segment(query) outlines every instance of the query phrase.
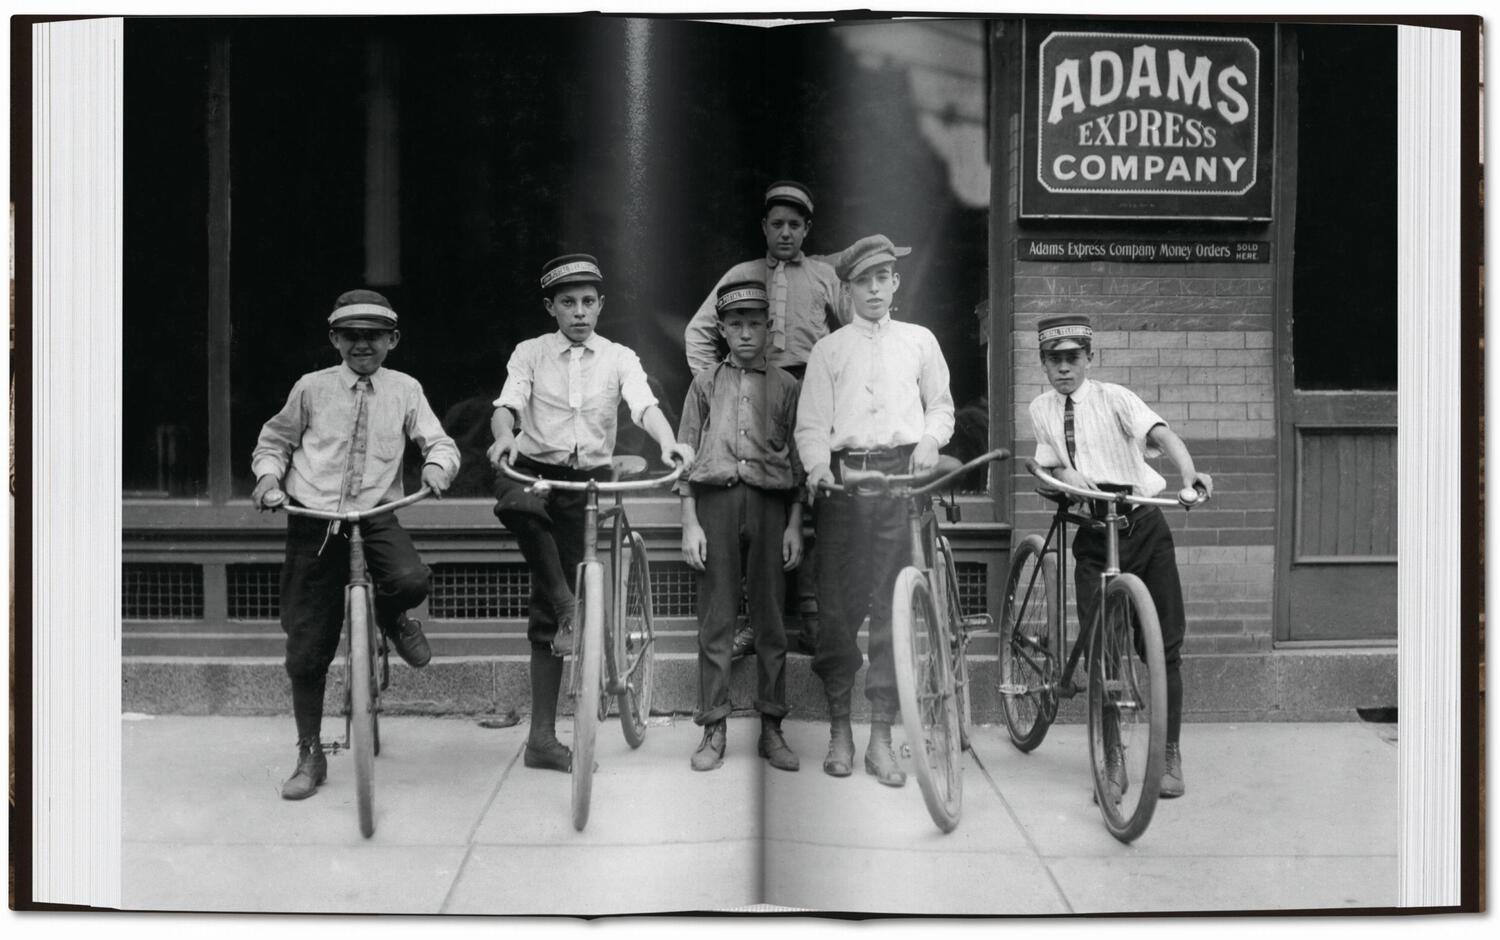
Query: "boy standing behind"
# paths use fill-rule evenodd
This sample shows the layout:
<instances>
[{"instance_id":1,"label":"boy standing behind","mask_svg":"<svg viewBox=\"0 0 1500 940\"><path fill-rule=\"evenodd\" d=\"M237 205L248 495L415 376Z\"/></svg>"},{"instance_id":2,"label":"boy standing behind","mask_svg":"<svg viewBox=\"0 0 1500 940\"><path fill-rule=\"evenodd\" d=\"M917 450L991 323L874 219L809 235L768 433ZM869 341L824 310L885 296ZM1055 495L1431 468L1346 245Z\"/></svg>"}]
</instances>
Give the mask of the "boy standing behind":
<instances>
[{"instance_id":1,"label":"boy standing behind","mask_svg":"<svg viewBox=\"0 0 1500 940\"><path fill-rule=\"evenodd\" d=\"M604 307L603 276L594 256L573 253L547 262L540 279L544 307L557 331L517 344L507 364L507 376L491 420L495 441L487 455L497 470L495 516L515 535L532 577L527 636L530 643L531 725L522 760L527 767L570 772L572 753L554 734L564 657L571 649L575 608L574 575L584 553L585 493L554 491L542 496L497 471L503 459L514 450L516 468L529 475L552 480L609 480L617 430L617 411L622 400L628 405L632 420L658 442L663 462L692 462L692 450L678 444L649 387L646 375L635 352L596 333L596 325Z\"/></svg>"},{"instance_id":2,"label":"boy standing behind","mask_svg":"<svg viewBox=\"0 0 1500 940\"><path fill-rule=\"evenodd\" d=\"M694 719L705 733L690 762L694 770L707 771L721 766L725 748L725 720L729 712L731 648L739 603L741 568L745 568L758 671L756 706L763 724L756 751L777 769L796 771L800 764L781 733L781 719L787 712L785 689L786 638L782 613L786 572L796 567L802 555L802 508L797 496L802 471L790 444L797 399L797 382L789 373L765 362L769 301L763 282L750 280L725 284L716 291L719 328L730 348L727 358L696 376L684 404L678 440L694 448L698 459L678 486L682 499L682 553L688 565L698 571L699 671L699 707Z\"/></svg>"},{"instance_id":3,"label":"boy standing behind","mask_svg":"<svg viewBox=\"0 0 1500 940\"><path fill-rule=\"evenodd\" d=\"M841 481L845 469L877 470L888 473L922 472L933 467L955 428L947 365L934 335L922 326L892 320L889 307L901 281L893 263L911 249L895 247L884 235L863 237L839 255L835 267L848 292L854 314L851 324L818 341L809 359L799 403L795 437L811 496L821 483ZM896 576L911 556L904 501L885 497L832 494L818 506L817 534L822 560L817 584L823 624L812 668L824 682L831 718L831 741L823 770L834 777L852 773L854 750L850 720L853 680L863 661L855 636L867 613L870 619L868 671L864 691L871 705L871 734L864 765L884 785L902 787L906 779L892 751L890 729L899 715L891 636L891 602Z\"/></svg>"},{"instance_id":4,"label":"boy standing behind","mask_svg":"<svg viewBox=\"0 0 1500 940\"><path fill-rule=\"evenodd\" d=\"M257 481L251 499L258 509L267 509L266 496L281 489L298 505L325 511L365 510L400 498L402 458L408 438L423 450L422 483L439 494L446 489L459 468L459 451L434 414L417 380L381 365L399 341L398 317L383 294L357 289L341 294L328 318L328 336L343 363L299 378L281 411L264 424L251 459ZM286 636L286 669L291 680L294 716L298 734L298 760L295 772L282 787L283 799L299 800L312 796L327 776L320 735L326 674L339 646L349 562L348 530L332 536L329 524L303 517L288 517L286 558L281 577L281 623ZM389 513L361 523L379 627L409 666L424 667L432 654L419 622L404 613L427 597L429 576L407 533Z\"/></svg>"}]
</instances>

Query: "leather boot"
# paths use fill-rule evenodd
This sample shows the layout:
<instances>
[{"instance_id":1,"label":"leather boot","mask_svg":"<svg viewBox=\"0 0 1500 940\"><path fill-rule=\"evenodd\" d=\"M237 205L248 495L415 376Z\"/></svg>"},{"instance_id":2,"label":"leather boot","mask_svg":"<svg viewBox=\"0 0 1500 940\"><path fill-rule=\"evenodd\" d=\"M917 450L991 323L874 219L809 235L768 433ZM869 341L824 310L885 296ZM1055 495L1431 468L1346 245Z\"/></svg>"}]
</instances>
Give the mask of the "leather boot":
<instances>
[{"instance_id":1,"label":"leather boot","mask_svg":"<svg viewBox=\"0 0 1500 940\"><path fill-rule=\"evenodd\" d=\"M870 740L865 757L864 764L866 772L875 776L881 784L893 787L903 787L906 780L906 774L900 767L892 750L891 725L885 722L872 722Z\"/></svg>"},{"instance_id":2,"label":"leather boot","mask_svg":"<svg viewBox=\"0 0 1500 940\"><path fill-rule=\"evenodd\" d=\"M327 774L327 761L318 736L298 740L298 759L294 773L282 786L281 795L284 800L301 800L312 796L316 791L318 786L325 782Z\"/></svg>"},{"instance_id":3,"label":"leather boot","mask_svg":"<svg viewBox=\"0 0 1500 940\"><path fill-rule=\"evenodd\" d=\"M571 771L572 751L556 739L555 732L557 706L564 663L548 650L532 648L530 662L530 674L532 690L532 708L529 733L523 756L524 767L554 770L566 773Z\"/></svg>"},{"instance_id":4,"label":"leather boot","mask_svg":"<svg viewBox=\"0 0 1500 940\"><path fill-rule=\"evenodd\" d=\"M1105 753L1106 783L1110 800L1115 804L1121 803L1124 794L1128 789L1128 773L1125 762L1124 749L1119 740L1118 715L1112 711L1106 711L1103 718L1102 741ZM1098 803L1097 791L1094 796L1094 803Z\"/></svg>"},{"instance_id":5,"label":"leather boot","mask_svg":"<svg viewBox=\"0 0 1500 940\"><path fill-rule=\"evenodd\" d=\"M723 719L705 725L702 740L690 759L692 769L696 771L710 771L718 768L722 765L726 744L726 723Z\"/></svg>"},{"instance_id":6,"label":"leather boot","mask_svg":"<svg viewBox=\"0 0 1500 940\"><path fill-rule=\"evenodd\" d=\"M1166 764L1160 789L1160 797L1168 799L1184 796L1185 786L1182 768L1180 745L1174 742L1166 745Z\"/></svg>"},{"instance_id":7,"label":"leather boot","mask_svg":"<svg viewBox=\"0 0 1500 940\"><path fill-rule=\"evenodd\" d=\"M390 630L384 631L387 638L394 647L401 658L409 665L415 668L425 667L431 659L430 645L423 631L421 621L402 613Z\"/></svg>"},{"instance_id":8,"label":"leather boot","mask_svg":"<svg viewBox=\"0 0 1500 940\"><path fill-rule=\"evenodd\" d=\"M851 775L855 751L849 710L850 706L849 699L846 697L838 701L830 699L830 746L823 765L825 773L837 777L846 777Z\"/></svg>"},{"instance_id":9,"label":"leather boot","mask_svg":"<svg viewBox=\"0 0 1500 940\"><path fill-rule=\"evenodd\" d=\"M777 769L794 772L800 769L800 761L787 743L781 732L781 718L763 715L761 719L762 727L757 746L757 753L769 762L771 766Z\"/></svg>"}]
</instances>

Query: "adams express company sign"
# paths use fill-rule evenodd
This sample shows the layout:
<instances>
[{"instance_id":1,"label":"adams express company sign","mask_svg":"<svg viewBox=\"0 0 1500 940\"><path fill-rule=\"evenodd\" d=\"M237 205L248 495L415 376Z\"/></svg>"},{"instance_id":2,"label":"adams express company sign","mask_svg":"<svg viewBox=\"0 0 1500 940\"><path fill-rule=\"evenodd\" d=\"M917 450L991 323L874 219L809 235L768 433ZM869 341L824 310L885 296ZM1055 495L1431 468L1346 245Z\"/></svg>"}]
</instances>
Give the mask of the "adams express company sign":
<instances>
[{"instance_id":1,"label":"adams express company sign","mask_svg":"<svg viewBox=\"0 0 1500 940\"><path fill-rule=\"evenodd\" d=\"M1023 158L1022 215L1030 217L1088 217L1270 219L1273 37L1269 27L1249 26L1222 33L1179 30L1152 32L1128 28L1085 31L1026 24L1025 148Z\"/></svg>"}]
</instances>

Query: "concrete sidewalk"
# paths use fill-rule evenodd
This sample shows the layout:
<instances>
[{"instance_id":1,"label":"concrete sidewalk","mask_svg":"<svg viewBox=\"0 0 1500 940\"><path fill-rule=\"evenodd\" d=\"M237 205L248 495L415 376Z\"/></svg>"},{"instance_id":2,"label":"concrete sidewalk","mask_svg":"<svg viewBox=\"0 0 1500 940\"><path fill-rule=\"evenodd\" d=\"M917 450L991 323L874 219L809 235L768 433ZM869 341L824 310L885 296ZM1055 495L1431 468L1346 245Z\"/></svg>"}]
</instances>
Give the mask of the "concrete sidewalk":
<instances>
[{"instance_id":1,"label":"concrete sidewalk","mask_svg":"<svg viewBox=\"0 0 1500 940\"><path fill-rule=\"evenodd\" d=\"M722 909L764 902L821 910L993 914L1344 908L1394 905L1397 899L1395 726L1354 723L1188 724L1182 734L1188 795L1160 805L1149 830L1130 847L1109 837L1092 803L1084 726L1058 725L1030 756L1014 750L1003 727L980 726L965 757L963 818L957 830L945 836L931 823L914 779L897 791L862 773L839 781L820 772L828 734L822 723L788 721L785 730L804 767L795 775L771 770L755 757L756 719L731 719L725 766L709 774L687 768L700 731L685 719L655 719L644 745L632 753L613 721L600 727L591 821L582 834L570 826L568 776L521 766L525 726L490 731L464 719L390 717L381 722L383 751L376 764L376 834L362 839L355 820L352 758L330 756L329 781L314 798L295 804L278 797L296 756L291 718L128 716L123 729L123 905L135 910L580 914ZM860 762L868 726L855 726ZM343 723L325 722L330 738Z\"/></svg>"}]
</instances>

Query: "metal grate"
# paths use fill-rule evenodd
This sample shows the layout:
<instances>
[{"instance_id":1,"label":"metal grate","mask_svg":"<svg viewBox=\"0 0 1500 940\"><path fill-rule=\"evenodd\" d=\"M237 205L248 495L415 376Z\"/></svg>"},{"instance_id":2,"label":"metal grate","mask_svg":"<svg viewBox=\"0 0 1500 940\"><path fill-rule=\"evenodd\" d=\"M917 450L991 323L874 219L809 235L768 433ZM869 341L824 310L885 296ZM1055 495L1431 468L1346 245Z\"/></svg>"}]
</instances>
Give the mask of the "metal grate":
<instances>
[{"instance_id":1,"label":"metal grate","mask_svg":"<svg viewBox=\"0 0 1500 940\"><path fill-rule=\"evenodd\" d=\"M203 618L204 604L203 572L201 566L194 564L142 564L122 565L122 618L128 620L195 620Z\"/></svg>"},{"instance_id":2,"label":"metal grate","mask_svg":"<svg viewBox=\"0 0 1500 940\"><path fill-rule=\"evenodd\" d=\"M278 620L280 615L279 591L282 566L274 563L266 564L230 564L226 566L228 617L233 620L253 621Z\"/></svg>"},{"instance_id":3,"label":"metal grate","mask_svg":"<svg viewBox=\"0 0 1500 940\"><path fill-rule=\"evenodd\" d=\"M982 562L956 562L955 571L958 587L960 609L966 617L985 613L987 609L988 565Z\"/></svg>"},{"instance_id":4,"label":"metal grate","mask_svg":"<svg viewBox=\"0 0 1500 940\"><path fill-rule=\"evenodd\" d=\"M697 584L695 572L684 563L655 563L650 569L653 615L657 617L696 617Z\"/></svg>"},{"instance_id":5,"label":"metal grate","mask_svg":"<svg viewBox=\"0 0 1500 940\"><path fill-rule=\"evenodd\" d=\"M531 585L529 571L523 563L448 563L433 565L428 602L429 614L436 619L469 620L522 619L527 618Z\"/></svg>"}]
</instances>

